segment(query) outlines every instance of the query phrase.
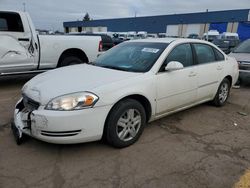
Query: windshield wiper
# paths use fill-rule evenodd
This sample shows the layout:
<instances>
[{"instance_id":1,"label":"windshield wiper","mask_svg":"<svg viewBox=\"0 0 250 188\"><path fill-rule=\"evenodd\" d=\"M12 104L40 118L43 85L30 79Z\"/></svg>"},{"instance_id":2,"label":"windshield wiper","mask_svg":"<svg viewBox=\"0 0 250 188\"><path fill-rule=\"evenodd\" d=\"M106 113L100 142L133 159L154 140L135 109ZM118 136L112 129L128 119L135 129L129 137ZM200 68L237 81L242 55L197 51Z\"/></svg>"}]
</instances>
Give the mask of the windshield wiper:
<instances>
[{"instance_id":1,"label":"windshield wiper","mask_svg":"<svg viewBox=\"0 0 250 188\"><path fill-rule=\"evenodd\" d=\"M95 65L95 62L88 62L85 64L94 65Z\"/></svg>"},{"instance_id":2,"label":"windshield wiper","mask_svg":"<svg viewBox=\"0 0 250 188\"><path fill-rule=\"evenodd\" d=\"M104 68L107 68L116 70L127 71L127 70L123 68L110 65L97 65Z\"/></svg>"}]
</instances>

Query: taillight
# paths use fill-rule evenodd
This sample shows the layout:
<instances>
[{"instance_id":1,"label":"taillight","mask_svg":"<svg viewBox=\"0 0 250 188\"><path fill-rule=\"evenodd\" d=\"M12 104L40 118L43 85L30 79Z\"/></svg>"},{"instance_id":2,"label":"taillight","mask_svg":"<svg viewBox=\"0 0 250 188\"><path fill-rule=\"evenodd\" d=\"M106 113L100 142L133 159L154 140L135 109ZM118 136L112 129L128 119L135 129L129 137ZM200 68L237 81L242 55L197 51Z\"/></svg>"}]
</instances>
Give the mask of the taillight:
<instances>
[{"instance_id":1,"label":"taillight","mask_svg":"<svg viewBox=\"0 0 250 188\"><path fill-rule=\"evenodd\" d=\"M101 40L99 43L99 49L98 47L99 52L102 52L103 50L103 45Z\"/></svg>"}]
</instances>

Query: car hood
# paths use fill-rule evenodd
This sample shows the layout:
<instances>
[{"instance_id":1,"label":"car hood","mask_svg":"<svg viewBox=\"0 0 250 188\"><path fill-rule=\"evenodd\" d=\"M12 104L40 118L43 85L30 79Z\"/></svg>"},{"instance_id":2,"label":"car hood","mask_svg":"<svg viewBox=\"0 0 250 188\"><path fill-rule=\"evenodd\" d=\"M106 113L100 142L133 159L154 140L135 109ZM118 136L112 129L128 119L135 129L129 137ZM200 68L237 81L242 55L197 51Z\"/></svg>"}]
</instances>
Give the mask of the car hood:
<instances>
[{"instance_id":1,"label":"car hood","mask_svg":"<svg viewBox=\"0 0 250 188\"><path fill-rule=\"evenodd\" d=\"M233 57L238 61L243 61L250 62L250 53L230 53L229 56Z\"/></svg>"},{"instance_id":2,"label":"car hood","mask_svg":"<svg viewBox=\"0 0 250 188\"><path fill-rule=\"evenodd\" d=\"M102 86L140 75L141 73L137 73L121 71L99 67L91 65L83 64L85 65L75 65L57 69L41 74L35 77L25 84L22 91L24 95L38 102L43 105L45 105L52 99L59 96L71 93L82 91L87 91L94 92L94 89Z\"/></svg>"}]
</instances>

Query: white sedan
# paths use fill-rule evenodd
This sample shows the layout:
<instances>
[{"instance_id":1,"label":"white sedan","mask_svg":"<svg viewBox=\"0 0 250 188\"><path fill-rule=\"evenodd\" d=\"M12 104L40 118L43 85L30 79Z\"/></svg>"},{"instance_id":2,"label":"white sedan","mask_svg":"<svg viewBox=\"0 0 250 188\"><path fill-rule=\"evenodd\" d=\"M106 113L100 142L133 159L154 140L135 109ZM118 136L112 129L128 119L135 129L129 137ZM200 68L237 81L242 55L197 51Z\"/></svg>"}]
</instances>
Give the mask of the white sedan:
<instances>
[{"instance_id":1,"label":"white sedan","mask_svg":"<svg viewBox=\"0 0 250 188\"><path fill-rule=\"evenodd\" d=\"M75 65L50 71L37 76L25 84L22 90L22 97L16 105L12 127L17 143L20 144L23 134L31 136L37 139L52 143L65 144L86 142L104 139L110 144L116 147L126 147L136 142L142 133L146 123L160 118L175 112L183 110L211 100L217 107L225 104L228 98L231 86L237 81L239 72L236 60L227 56L213 44L204 41L191 39L165 39L149 39L125 42L113 48L97 59L93 64Z\"/></svg>"}]
</instances>

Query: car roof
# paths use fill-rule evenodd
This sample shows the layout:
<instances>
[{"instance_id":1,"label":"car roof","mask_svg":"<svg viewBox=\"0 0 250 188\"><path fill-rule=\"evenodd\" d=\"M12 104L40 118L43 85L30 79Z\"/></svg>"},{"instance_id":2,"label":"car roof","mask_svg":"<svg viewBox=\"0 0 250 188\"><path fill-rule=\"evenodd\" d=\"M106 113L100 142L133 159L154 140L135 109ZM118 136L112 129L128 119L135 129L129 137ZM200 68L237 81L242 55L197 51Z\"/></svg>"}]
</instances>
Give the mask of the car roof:
<instances>
[{"instance_id":1,"label":"car roof","mask_svg":"<svg viewBox=\"0 0 250 188\"><path fill-rule=\"evenodd\" d=\"M207 41L196 39L180 38L148 38L146 39L141 39L126 41L129 42L145 42L160 43L169 43L167 44L174 42L184 42L203 43L212 44L207 42Z\"/></svg>"}]
</instances>

